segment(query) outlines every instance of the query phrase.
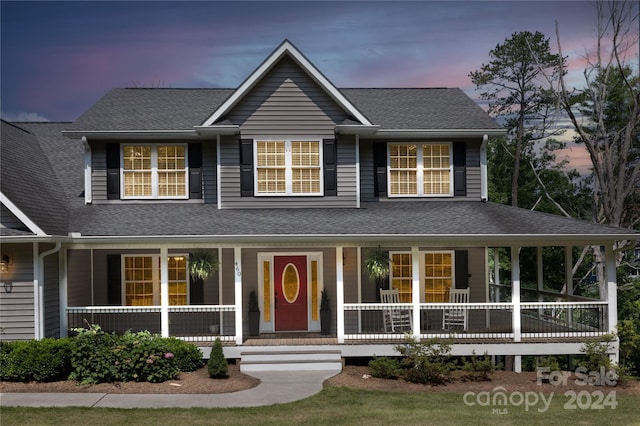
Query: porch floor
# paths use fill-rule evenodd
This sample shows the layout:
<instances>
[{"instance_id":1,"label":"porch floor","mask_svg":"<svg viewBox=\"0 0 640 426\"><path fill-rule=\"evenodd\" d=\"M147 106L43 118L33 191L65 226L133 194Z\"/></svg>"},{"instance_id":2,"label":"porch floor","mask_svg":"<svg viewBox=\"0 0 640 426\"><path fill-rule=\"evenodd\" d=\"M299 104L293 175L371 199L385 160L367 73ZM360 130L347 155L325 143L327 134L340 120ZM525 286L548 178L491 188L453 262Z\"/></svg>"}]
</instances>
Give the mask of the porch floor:
<instances>
[{"instance_id":1,"label":"porch floor","mask_svg":"<svg viewBox=\"0 0 640 426\"><path fill-rule=\"evenodd\" d=\"M250 337L243 342L243 346L293 346L316 345L338 345L337 337L333 336L324 336L319 333L299 332L301 333L263 333L255 337Z\"/></svg>"}]
</instances>

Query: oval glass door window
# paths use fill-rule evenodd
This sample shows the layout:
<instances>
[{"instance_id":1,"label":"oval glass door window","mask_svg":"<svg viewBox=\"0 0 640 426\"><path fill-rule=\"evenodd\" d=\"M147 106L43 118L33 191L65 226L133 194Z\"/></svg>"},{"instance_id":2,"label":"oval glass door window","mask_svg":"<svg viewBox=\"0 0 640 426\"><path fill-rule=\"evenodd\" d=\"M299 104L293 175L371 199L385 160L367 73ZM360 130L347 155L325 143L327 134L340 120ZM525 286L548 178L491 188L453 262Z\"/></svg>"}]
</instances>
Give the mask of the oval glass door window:
<instances>
[{"instance_id":1,"label":"oval glass door window","mask_svg":"<svg viewBox=\"0 0 640 426\"><path fill-rule=\"evenodd\" d=\"M294 303L297 299L299 294L300 286L300 281L298 271L295 265L290 262L285 268L283 273L282 282L282 291L285 298L288 303Z\"/></svg>"}]
</instances>

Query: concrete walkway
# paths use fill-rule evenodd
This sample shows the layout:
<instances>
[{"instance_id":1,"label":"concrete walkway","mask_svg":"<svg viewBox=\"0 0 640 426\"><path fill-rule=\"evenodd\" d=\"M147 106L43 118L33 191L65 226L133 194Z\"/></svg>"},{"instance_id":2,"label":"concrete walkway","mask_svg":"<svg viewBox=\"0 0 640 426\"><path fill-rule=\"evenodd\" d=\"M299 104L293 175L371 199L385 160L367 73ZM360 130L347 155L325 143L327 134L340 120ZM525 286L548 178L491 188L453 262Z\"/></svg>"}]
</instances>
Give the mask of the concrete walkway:
<instances>
[{"instance_id":1,"label":"concrete walkway","mask_svg":"<svg viewBox=\"0 0 640 426\"><path fill-rule=\"evenodd\" d=\"M0 393L0 407L18 406L41 407L67 407L71 406L86 407L103 407L128 409L133 408L190 408L247 407L262 406L292 402L312 396L321 391L325 380L341 371L328 371L255 372L247 373L260 379L261 383L257 387L243 391L223 394L121 394L99 393Z\"/></svg>"}]
</instances>

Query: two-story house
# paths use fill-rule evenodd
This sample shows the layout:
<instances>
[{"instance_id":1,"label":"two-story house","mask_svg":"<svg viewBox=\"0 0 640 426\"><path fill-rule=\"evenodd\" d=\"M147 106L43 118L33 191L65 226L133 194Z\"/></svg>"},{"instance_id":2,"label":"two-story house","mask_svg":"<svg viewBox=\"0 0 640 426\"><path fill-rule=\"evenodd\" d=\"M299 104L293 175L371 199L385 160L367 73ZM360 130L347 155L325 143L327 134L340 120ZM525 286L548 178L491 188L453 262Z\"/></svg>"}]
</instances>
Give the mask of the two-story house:
<instances>
[{"instance_id":1,"label":"two-story house","mask_svg":"<svg viewBox=\"0 0 640 426\"><path fill-rule=\"evenodd\" d=\"M506 132L459 89L435 88L338 89L292 44L285 40L237 89L113 89L73 123L2 123L2 285L0 289L2 340L65 336L68 329L94 323L113 331L144 329L189 340L206 347L216 336L224 340L226 356L240 359L250 352L305 346L309 350L333 350L343 357L394 354L393 347L408 332L419 338L454 335L453 354L516 355L516 370L523 354L578 354L584 338L612 332L617 324L614 241L637 238L634 232L492 203L487 198L487 140ZM572 295L573 248L591 245L607 246L606 292L596 300ZM559 273L567 283L565 294L551 293L544 286L542 255L546 247L562 247L566 267ZM382 287L396 290L393 302L381 301L378 286L364 268L369 255L381 252L391 261ZM189 276L189 260L204 249L218 260L219 270L203 281ZM534 284L520 282L522 247L538 250L538 276ZM260 312L259 335L249 337L248 308L250 292L256 292ZM328 296L332 322L329 336L321 335L320 299L323 289ZM388 323L389 318L399 313L409 318L402 329ZM463 322L447 323L451 313L463 316ZM455 290L463 290L464 299L450 299Z\"/></svg>"}]
</instances>

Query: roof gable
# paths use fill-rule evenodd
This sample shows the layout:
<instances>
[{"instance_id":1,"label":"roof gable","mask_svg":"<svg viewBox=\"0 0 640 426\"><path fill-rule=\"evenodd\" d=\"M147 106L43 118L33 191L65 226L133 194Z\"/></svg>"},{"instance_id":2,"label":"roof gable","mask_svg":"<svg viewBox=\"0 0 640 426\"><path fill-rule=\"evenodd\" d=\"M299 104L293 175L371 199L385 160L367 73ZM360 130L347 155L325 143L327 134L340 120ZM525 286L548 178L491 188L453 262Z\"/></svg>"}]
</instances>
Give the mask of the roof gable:
<instances>
[{"instance_id":1,"label":"roof gable","mask_svg":"<svg viewBox=\"0 0 640 426\"><path fill-rule=\"evenodd\" d=\"M233 93L230 97L217 108L212 115L203 122L202 127L213 126L246 96L273 68L277 64L285 57L287 56L294 60L333 100L358 121L363 125L372 125L368 118L360 111L297 49L286 39Z\"/></svg>"}]
</instances>

